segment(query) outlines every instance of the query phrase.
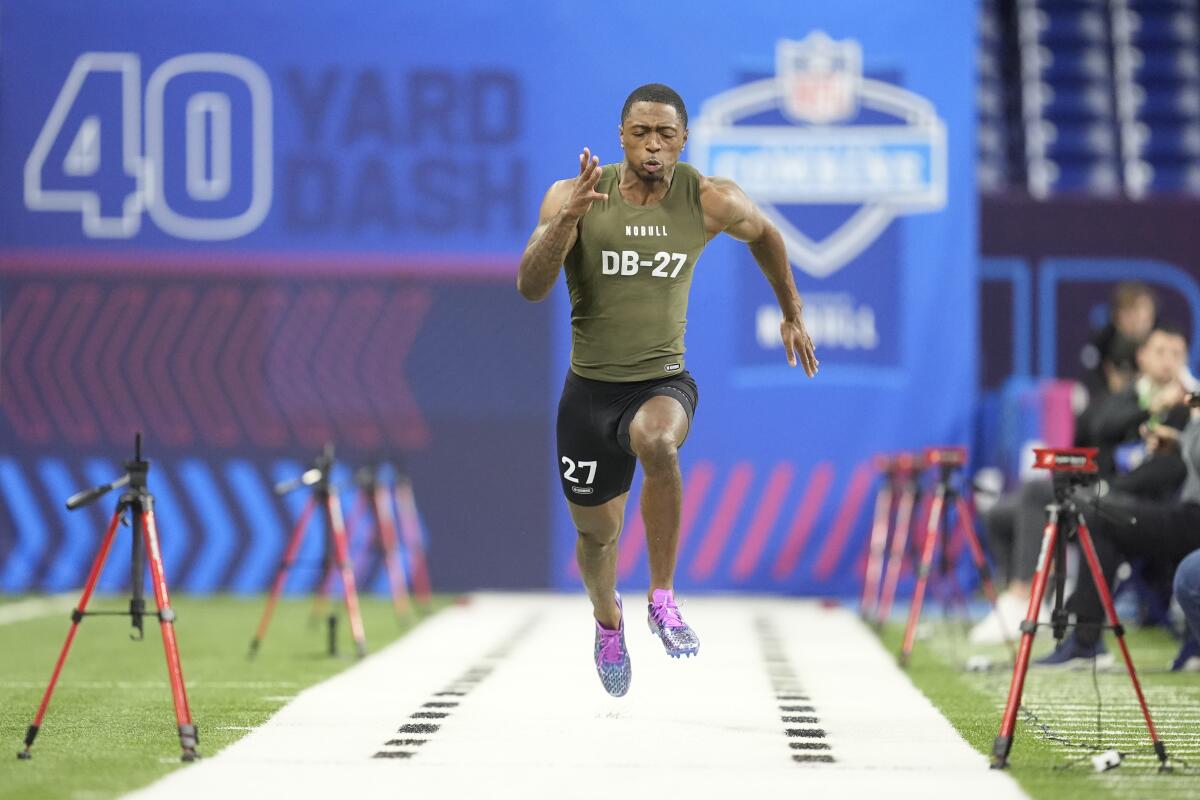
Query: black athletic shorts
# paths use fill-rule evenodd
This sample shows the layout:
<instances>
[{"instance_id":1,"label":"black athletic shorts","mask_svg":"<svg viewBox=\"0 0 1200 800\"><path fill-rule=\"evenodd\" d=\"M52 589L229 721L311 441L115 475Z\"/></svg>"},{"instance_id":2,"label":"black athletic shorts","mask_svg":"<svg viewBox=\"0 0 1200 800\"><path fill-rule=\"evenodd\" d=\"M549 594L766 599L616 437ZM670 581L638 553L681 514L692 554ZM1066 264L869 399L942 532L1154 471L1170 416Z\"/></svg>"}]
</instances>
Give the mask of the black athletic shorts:
<instances>
[{"instance_id":1,"label":"black athletic shorts","mask_svg":"<svg viewBox=\"0 0 1200 800\"><path fill-rule=\"evenodd\" d=\"M557 425L558 468L564 494L569 501L584 506L600 505L629 490L637 461L630 447L629 427L637 411L649 398L659 395L672 396L680 402L688 416L690 427L698 400L698 390L695 381L687 371L664 378L633 382L606 382L584 378L568 370L558 410Z\"/></svg>"}]
</instances>

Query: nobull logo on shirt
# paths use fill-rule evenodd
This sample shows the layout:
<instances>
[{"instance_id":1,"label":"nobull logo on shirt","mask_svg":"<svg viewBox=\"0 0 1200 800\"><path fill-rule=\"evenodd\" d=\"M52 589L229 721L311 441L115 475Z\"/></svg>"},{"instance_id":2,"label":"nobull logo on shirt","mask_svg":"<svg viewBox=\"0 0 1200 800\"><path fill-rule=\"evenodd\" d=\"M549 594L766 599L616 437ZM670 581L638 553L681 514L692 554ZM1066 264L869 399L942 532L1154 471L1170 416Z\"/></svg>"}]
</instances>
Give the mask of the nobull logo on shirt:
<instances>
[{"instance_id":1,"label":"nobull logo on shirt","mask_svg":"<svg viewBox=\"0 0 1200 800\"><path fill-rule=\"evenodd\" d=\"M625 237L664 237L668 236L667 226L662 225L625 225Z\"/></svg>"}]
</instances>

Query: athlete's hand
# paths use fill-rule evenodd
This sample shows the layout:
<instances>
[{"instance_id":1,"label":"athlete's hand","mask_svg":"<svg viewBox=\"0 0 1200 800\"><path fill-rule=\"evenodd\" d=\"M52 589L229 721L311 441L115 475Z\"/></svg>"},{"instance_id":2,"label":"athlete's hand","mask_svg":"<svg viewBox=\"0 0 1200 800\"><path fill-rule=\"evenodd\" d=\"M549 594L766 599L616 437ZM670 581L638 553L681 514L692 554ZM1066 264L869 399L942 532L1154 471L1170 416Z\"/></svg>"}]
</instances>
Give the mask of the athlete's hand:
<instances>
[{"instance_id":1,"label":"athlete's hand","mask_svg":"<svg viewBox=\"0 0 1200 800\"><path fill-rule=\"evenodd\" d=\"M815 356L815 350L813 342L806 330L802 318L784 319L780 326L781 336L786 352L789 365L795 368L798 359L808 377L814 377L818 370L819 362Z\"/></svg>"},{"instance_id":2,"label":"athlete's hand","mask_svg":"<svg viewBox=\"0 0 1200 800\"><path fill-rule=\"evenodd\" d=\"M571 193L563 207L563 212L571 218L580 219L586 214L594 201L608 199L606 195L594 191L602 171L599 165L599 157L591 155L590 150L585 147L579 157L580 172L571 185Z\"/></svg>"}]
</instances>

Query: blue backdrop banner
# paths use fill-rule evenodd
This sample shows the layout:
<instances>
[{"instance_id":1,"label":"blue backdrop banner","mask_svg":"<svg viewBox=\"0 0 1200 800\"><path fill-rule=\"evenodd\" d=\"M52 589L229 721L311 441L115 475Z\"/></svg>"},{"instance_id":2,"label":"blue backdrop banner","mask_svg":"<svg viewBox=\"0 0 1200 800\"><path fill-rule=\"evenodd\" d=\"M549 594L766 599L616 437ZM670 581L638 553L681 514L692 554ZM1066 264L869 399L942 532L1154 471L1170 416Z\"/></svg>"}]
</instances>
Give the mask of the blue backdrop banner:
<instances>
[{"instance_id":1,"label":"blue backdrop banner","mask_svg":"<svg viewBox=\"0 0 1200 800\"><path fill-rule=\"evenodd\" d=\"M553 415L570 348L567 301L561 285L543 307L522 304L511 285L544 189L572 173L583 145L614 162L620 107L631 88L650 81L671 84L688 102L692 127L685 157L706 173L737 179L783 232L823 366L813 382L785 366L773 296L743 245L715 240L699 262L691 301L688 362L703 396L683 458L685 493L679 580L681 586L840 593L854 587L871 492L873 452L965 441L975 385L976 279L973 155L974 4L948 0L911 4L766 2L737 6L702 0L667 18L629 0L587 6L531 0L497 3L293 2L80 3L22 0L5 4L0 52L0 589L58 588L76 581L91 551L77 539L91 526L58 512L62 492L103 478L141 427L163 465L160 506L183 540L169 546L187 588L257 590L268 580L296 510L267 491L272 479L303 464L324 440L336 440L348 467L387 457L411 473L430 543L433 574L443 587L575 585L572 531L555 475ZM638 584L648 577L634 491L621 552L622 581Z\"/></svg>"}]
</instances>

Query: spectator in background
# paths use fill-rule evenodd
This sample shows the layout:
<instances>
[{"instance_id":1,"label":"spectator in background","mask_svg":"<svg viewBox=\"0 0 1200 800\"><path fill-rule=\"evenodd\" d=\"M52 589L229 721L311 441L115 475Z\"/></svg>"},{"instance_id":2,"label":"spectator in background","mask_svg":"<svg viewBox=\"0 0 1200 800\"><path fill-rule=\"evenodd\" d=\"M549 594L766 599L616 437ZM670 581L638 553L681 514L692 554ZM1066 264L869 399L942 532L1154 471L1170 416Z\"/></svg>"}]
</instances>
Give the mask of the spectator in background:
<instances>
[{"instance_id":1,"label":"spectator in background","mask_svg":"<svg viewBox=\"0 0 1200 800\"><path fill-rule=\"evenodd\" d=\"M1161 447L1157 427L1174 410L1171 423L1177 431L1187 423L1187 409L1179 405L1184 396L1183 383L1187 359L1187 341L1180 328L1166 325L1155 329L1136 350L1129 339L1119 336L1110 337L1100 370L1105 377L1104 391L1095 395L1076 421L1075 446L1097 447L1101 475L1119 494L1147 500L1171 499L1182 485L1186 471L1177 448L1171 448L1171 440ZM976 645L1003 642L1005 630L1014 636L1026 610L1045 524L1045 508L1054 498L1048 480L1029 480L1017 492L1002 497L985 517L985 528L1006 589L1000 595L998 608L973 627L968 639ZM1117 475L1115 452L1122 452L1123 474ZM1170 438L1170 427L1161 431L1163 438Z\"/></svg>"},{"instance_id":2,"label":"spectator in background","mask_svg":"<svg viewBox=\"0 0 1200 800\"><path fill-rule=\"evenodd\" d=\"M1186 334L1177 326L1165 324L1153 329L1138 350L1137 357L1139 376L1133 384L1104 398L1087 420L1090 445L1098 448L1097 460L1102 478L1117 474L1118 459L1125 472L1138 465L1137 452L1143 452L1141 429L1144 424L1151 432L1163 421L1172 408L1181 404L1187 391L1185 385L1188 350Z\"/></svg>"},{"instance_id":3,"label":"spectator in background","mask_svg":"<svg viewBox=\"0 0 1200 800\"><path fill-rule=\"evenodd\" d=\"M1133 488L1120 484L1121 478L1113 478L1106 502L1121 505L1136 522L1116 522L1083 508L1108 588L1112 589L1117 568L1124 559L1137 558L1172 567L1194 550L1200 549L1200 422L1194 409L1181 434L1176 435L1174 425L1185 418L1178 407L1186 397L1182 384L1187 357L1187 340L1180 329L1160 324L1138 352L1142 373L1134 387L1105 400L1092 428L1100 443L1111 444L1118 430L1125 431L1135 424L1145 438L1150 457L1137 469L1123 478L1151 476ZM1064 667L1089 666L1092 660L1112 661L1100 637L1105 616L1093 580L1084 572L1068 601L1068 609L1076 615L1076 626L1052 653L1036 663L1042 666ZM1173 453L1183 460L1185 478L1179 499L1162 499L1172 494L1178 471L1163 460ZM1168 468L1152 472L1162 463Z\"/></svg>"},{"instance_id":4,"label":"spectator in background","mask_svg":"<svg viewBox=\"0 0 1200 800\"><path fill-rule=\"evenodd\" d=\"M1087 400L1082 411L1076 416L1073 447L1094 447L1092 427L1097 412L1108 397L1122 393L1135 383L1139 375L1137 353L1144 338L1136 342L1124 336L1108 337L1098 370L1103 376L1103 383L1100 389L1086 388Z\"/></svg>"},{"instance_id":5,"label":"spectator in background","mask_svg":"<svg viewBox=\"0 0 1200 800\"><path fill-rule=\"evenodd\" d=\"M1081 352L1081 361L1085 370L1084 387L1088 390L1089 401L1094 401L1109 393L1110 377L1108 373L1111 362L1106 356L1124 349L1131 353L1143 342L1153 328L1157 318L1157 300L1150 288L1141 282L1121 282L1114 288L1109 305L1109 322L1093 334Z\"/></svg>"}]
</instances>

